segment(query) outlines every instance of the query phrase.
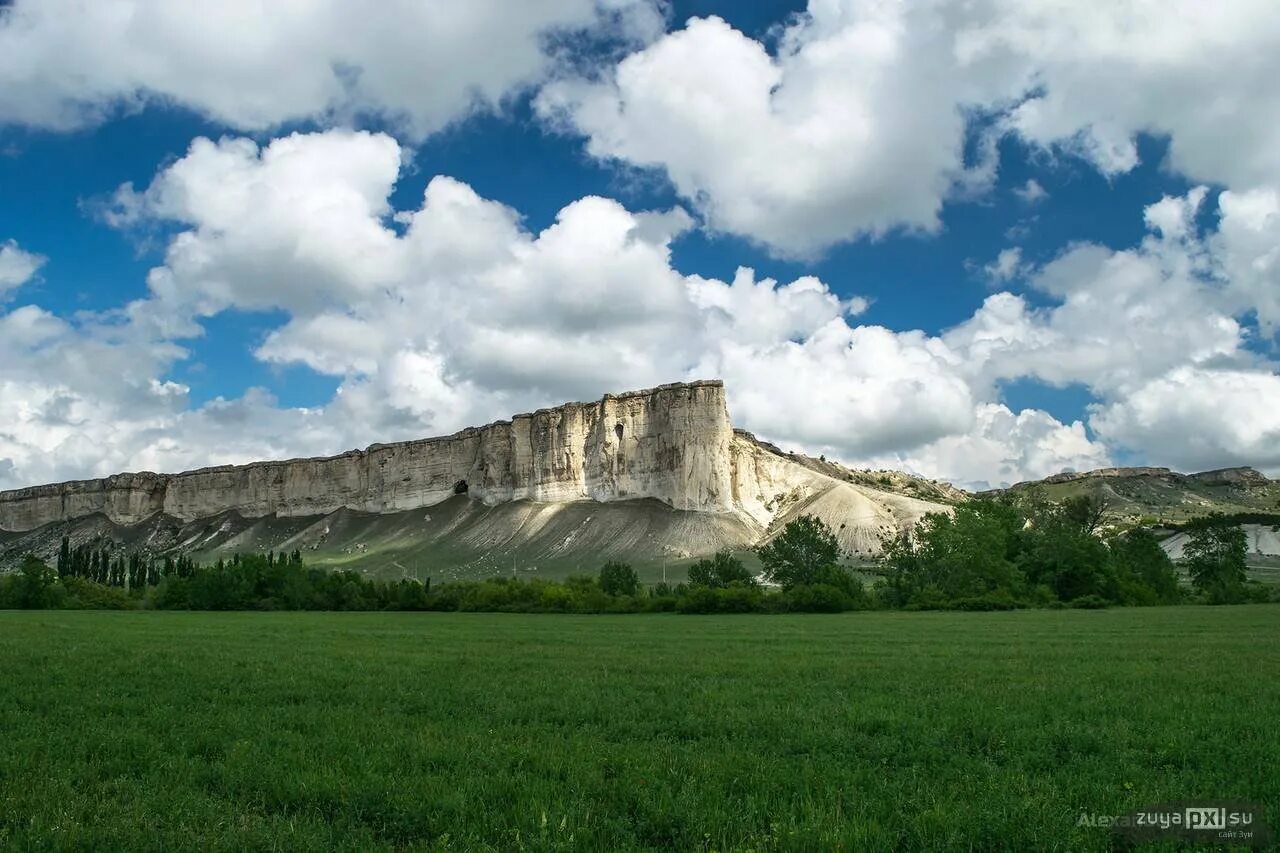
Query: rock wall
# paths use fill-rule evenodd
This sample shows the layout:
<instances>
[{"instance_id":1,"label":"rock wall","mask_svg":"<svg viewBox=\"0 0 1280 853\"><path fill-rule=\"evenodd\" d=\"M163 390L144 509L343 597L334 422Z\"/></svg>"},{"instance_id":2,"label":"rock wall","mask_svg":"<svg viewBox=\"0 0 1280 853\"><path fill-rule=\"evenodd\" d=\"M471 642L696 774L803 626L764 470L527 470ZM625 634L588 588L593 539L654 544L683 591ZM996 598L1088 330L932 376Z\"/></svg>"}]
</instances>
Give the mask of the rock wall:
<instances>
[{"instance_id":1,"label":"rock wall","mask_svg":"<svg viewBox=\"0 0 1280 853\"><path fill-rule=\"evenodd\" d=\"M160 512L187 521L232 509L248 517L321 515L344 507L381 513L433 505L465 488L470 496L490 505L523 498L543 502L656 498L678 509L718 512L733 512L732 432L721 381L700 381L608 396L595 403L571 403L439 438L373 446L337 456L218 467L170 475L143 472L0 492L0 530L17 531L100 512L120 524L132 524Z\"/></svg>"}]
</instances>

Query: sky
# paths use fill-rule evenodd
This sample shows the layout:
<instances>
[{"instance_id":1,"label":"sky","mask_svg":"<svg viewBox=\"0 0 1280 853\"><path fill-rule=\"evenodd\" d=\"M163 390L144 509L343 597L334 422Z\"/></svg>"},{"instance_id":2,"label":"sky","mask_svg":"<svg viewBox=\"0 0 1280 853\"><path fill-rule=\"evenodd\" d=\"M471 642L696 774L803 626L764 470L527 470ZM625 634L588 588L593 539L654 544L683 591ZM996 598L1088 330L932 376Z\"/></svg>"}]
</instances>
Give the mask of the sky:
<instances>
[{"instance_id":1,"label":"sky","mask_svg":"<svg viewBox=\"0 0 1280 853\"><path fill-rule=\"evenodd\" d=\"M813 0L809 3L624 0L389 0L357 22L344 2L198 4L165 0L0 0L0 489L103 475L342 452L374 443L438 435L566 401L689 379L723 378L734 423L782 446L866 467L893 467L978 488L1111 465L1156 464L1186 471L1245 465L1280 474L1280 21L1269 0L1206 4L1193 0Z\"/></svg>"}]
</instances>

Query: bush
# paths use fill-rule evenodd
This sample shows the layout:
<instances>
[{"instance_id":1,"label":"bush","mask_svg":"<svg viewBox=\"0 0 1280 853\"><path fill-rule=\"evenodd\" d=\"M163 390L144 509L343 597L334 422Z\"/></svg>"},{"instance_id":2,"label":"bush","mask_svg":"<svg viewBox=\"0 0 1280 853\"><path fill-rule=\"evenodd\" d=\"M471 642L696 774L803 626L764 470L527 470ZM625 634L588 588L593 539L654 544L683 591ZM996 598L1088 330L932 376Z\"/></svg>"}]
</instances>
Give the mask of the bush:
<instances>
[{"instance_id":1,"label":"bush","mask_svg":"<svg viewBox=\"0 0 1280 853\"><path fill-rule=\"evenodd\" d=\"M679 598L671 591L659 593L651 593L647 598L640 600L639 609L645 612L676 612L678 608Z\"/></svg>"},{"instance_id":2,"label":"bush","mask_svg":"<svg viewBox=\"0 0 1280 853\"><path fill-rule=\"evenodd\" d=\"M1189 537L1184 549L1184 561L1195 587L1213 604L1238 603L1247 597L1243 588L1246 578L1247 539L1244 531L1235 520L1217 512L1187 525Z\"/></svg>"},{"instance_id":3,"label":"bush","mask_svg":"<svg viewBox=\"0 0 1280 853\"><path fill-rule=\"evenodd\" d=\"M1244 586L1244 600L1250 603L1269 603L1272 599L1273 592L1280 592L1280 588L1274 588L1256 581L1249 581Z\"/></svg>"},{"instance_id":4,"label":"bush","mask_svg":"<svg viewBox=\"0 0 1280 853\"><path fill-rule=\"evenodd\" d=\"M811 585L797 585L785 591L783 595L787 610L793 612L806 612L835 613L854 609L854 601L842 590L825 582Z\"/></svg>"},{"instance_id":5,"label":"bush","mask_svg":"<svg viewBox=\"0 0 1280 853\"><path fill-rule=\"evenodd\" d=\"M121 588L104 585L78 577L68 577L61 580L67 596L63 606L72 609L89 609L118 610L133 609L139 607L140 601L132 597Z\"/></svg>"},{"instance_id":6,"label":"bush","mask_svg":"<svg viewBox=\"0 0 1280 853\"><path fill-rule=\"evenodd\" d=\"M885 599L892 606L911 606L915 609L946 609L952 600L980 597L1000 588L1013 593L1023 588L1023 576L1017 564L1026 517L1008 501L977 499L956 508L953 514L941 513L927 515L913 535L901 535L886 546L885 558L887 569Z\"/></svg>"},{"instance_id":7,"label":"bush","mask_svg":"<svg viewBox=\"0 0 1280 853\"><path fill-rule=\"evenodd\" d=\"M764 593L754 585L737 584L723 588L718 588L699 585L692 585L686 588L683 595L676 599L675 608L677 612L694 614L725 613L742 613L761 612L764 608Z\"/></svg>"},{"instance_id":8,"label":"bush","mask_svg":"<svg viewBox=\"0 0 1280 853\"><path fill-rule=\"evenodd\" d=\"M867 591L865 586L852 572L838 565L832 565L819 572L816 580L817 584L834 587L843 593L849 602L849 609L870 609L872 605L872 600Z\"/></svg>"},{"instance_id":9,"label":"bush","mask_svg":"<svg viewBox=\"0 0 1280 853\"><path fill-rule=\"evenodd\" d=\"M183 610L190 609L189 599L187 593L187 588L189 579L176 576L169 576L163 578L157 585L148 589L144 597L143 606L148 608L168 610Z\"/></svg>"},{"instance_id":10,"label":"bush","mask_svg":"<svg viewBox=\"0 0 1280 853\"><path fill-rule=\"evenodd\" d=\"M1068 607L1076 609L1102 609L1106 608L1111 604L1107 600L1097 595L1086 595L1070 600L1067 604Z\"/></svg>"},{"instance_id":11,"label":"bush","mask_svg":"<svg viewBox=\"0 0 1280 853\"><path fill-rule=\"evenodd\" d=\"M944 592L941 588L934 584L930 584L912 594L907 603L901 607L905 610L940 610L949 609L953 599Z\"/></svg>"},{"instance_id":12,"label":"bush","mask_svg":"<svg viewBox=\"0 0 1280 853\"><path fill-rule=\"evenodd\" d=\"M732 584L753 585L757 582L754 577L741 561L734 557L729 550L720 550L712 557L697 561L689 567L688 574L690 584L721 588L727 587Z\"/></svg>"},{"instance_id":13,"label":"bush","mask_svg":"<svg viewBox=\"0 0 1280 853\"><path fill-rule=\"evenodd\" d=\"M1174 565L1150 530L1143 528L1137 528L1109 543L1116 569L1120 602L1127 604L1144 605L1176 603L1182 598Z\"/></svg>"},{"instance_id":14,"label":"bush","mask_svg":"<svg viewBox=\"0 0 1280 853\"><path fill-rule=\"evenodd\" d=\"M692 585L677 599L676 611L680 613L693 614L701 614L714 613L718 611L718 598L714 589L708 586Z\"/></svg>"},{"instance_id":15,"label":"bush","mask_svg":"<svg viewBox=\"0 0 1280 853\"><path fill-rule=\"evenodd\" d=\"M572 590L562 584L544 584L539 591L539 606L541 610L549 612L568 612L575 609L575 597Z\"/></svg>"},{"instance_id":16,"label":"bush","mask_svg":"<svg viewBox=\"0 0 1280 853\"><path fill-rule=\"evenodd\" d=\"M953 609L964 611L1007 611L1021 608L1025 605L1016 599L1006 590L996 590L983 595L957 599L952 604Z\"/></svg>"}]
</instances>

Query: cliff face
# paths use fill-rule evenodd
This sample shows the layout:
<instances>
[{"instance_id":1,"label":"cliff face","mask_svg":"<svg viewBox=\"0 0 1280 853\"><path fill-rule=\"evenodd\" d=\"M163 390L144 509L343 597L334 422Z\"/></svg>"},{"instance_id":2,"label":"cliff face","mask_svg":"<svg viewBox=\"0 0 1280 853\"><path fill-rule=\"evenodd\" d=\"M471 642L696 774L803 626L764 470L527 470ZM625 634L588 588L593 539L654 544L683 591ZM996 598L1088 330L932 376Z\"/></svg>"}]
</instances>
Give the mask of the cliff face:
<instances>
[{"instance_id":1,"label":"cliff face","mask_svg":"<svg viewBox=\"0 0 1280 853\"><path fill-rule=\"evenodd\" d=\"M702 381L604 397L595 403L572 403L434 439L379 445L337 456L211 468L172 475L137 473L0 492L0 529L17 532L100 512L118 524L133 524L159 513L185 521L231 510L247 517L322 515L343 508L386 513L437 504L462 491L489 506L518 499L546 502L656 498L676 509L726 513L734 510L731 449L733 437L721 381Z\"/></svg>"},{"instance_id":2,"label":"cliff face","mask_svg":"<svg viewBox=\"0 0 1280 853\"><path fill-rule=\"evenodd\" d=\"M579 559L592 566L602 553L626 557L680 558L759 544L800 514L815 514L829 525L849 555L866 558L880 552L883 541L945 506L919 497L947 498L937 485L900 475L906 484L895 493L892 478L878 477L879 489L862 481L867 475L827 461L789 454L732 428L721 381L701 381L603 397L598 402L566 404L440 438L381 445L336 456L218 467L171 475L139 473L0 492L0 556L36 552L52 559L64 534L74 541L146 542L148 548L213 555L248 550L303 548L348 559L384 537L387 552L434 553L435 564L453 558L478 567L495 554L527 553L530 560Z\"/></svg>"}]
</instances>

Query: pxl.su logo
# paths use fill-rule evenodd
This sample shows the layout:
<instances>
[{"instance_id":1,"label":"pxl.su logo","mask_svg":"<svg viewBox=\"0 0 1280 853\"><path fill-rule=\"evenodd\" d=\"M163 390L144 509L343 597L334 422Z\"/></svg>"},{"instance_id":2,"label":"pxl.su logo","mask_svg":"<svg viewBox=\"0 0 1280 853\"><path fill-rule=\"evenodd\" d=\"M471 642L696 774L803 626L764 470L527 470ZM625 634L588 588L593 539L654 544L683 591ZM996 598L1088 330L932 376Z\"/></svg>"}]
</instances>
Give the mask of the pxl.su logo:
<instances>
[{"instance_id":1,"label":"pxl.su logo","mask_svg":"<svg viewBox=\"0 0 1280 853\"><path fill-rule=\"evenodd\" d=\"M1185 811L1185 825L1188 829L1197 830L1226 829L1226 809L1219 807L1188 807Z\"/></svg>"}]
</instances>

